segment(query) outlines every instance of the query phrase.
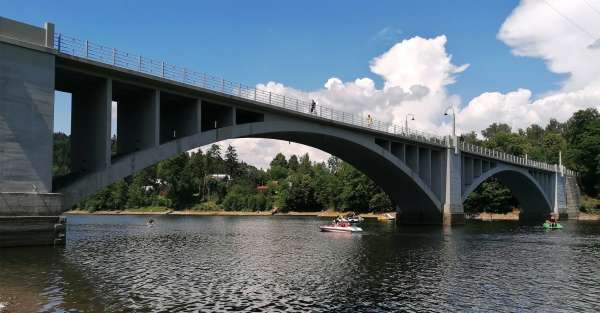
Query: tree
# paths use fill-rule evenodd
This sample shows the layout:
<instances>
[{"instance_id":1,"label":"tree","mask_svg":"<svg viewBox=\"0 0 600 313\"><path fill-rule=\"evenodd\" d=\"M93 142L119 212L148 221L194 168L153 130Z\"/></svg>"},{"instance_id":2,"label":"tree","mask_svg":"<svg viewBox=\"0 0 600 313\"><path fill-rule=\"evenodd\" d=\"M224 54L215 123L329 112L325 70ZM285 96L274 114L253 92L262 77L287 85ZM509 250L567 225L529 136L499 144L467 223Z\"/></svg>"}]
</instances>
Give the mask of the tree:
<instances>
[{"instance_id":1,"label":"tree","mask_svg":"<svg viewBox=\"0 0 600 313\"><path fill-rule=\"evenodd\" d=\"M157 169L157 176L167 185L167 197L176 209L182 209L187 206L191 206L195 187L191 184L190 173L186 169L188 162L188 156L186 152L172 158L159 163Z\"/></svg>"},{"instance_id":2,"label":"tree","mask_svg":"<svg viewBox=\"0 0 600 313\"><path fill-rule=\"evenodd\" d=\"M500 133L511 133L511 127L508 125L503 123L497 124L498 123L493 123L484 130L481 133L485 139L490 139L495 137Z\"/></svg>"},{"instance_id":3,"label":"tree","mask_svg":"<svg viewBox=\"0 0 600 313\"><path fill-rule=\"evenodd\" d=\"M505 187L496 179L492 177L486 180L480 185L469 195L464 204L464 211L470 213L474 213L482 211L494 213L506 213L511 212L513 208L518 207L518 201L513 196L510 190Z\"/></svg>"},{"instance_id":4,"label":"tree","mask_svg":"<svg viewBox=\"0 0 600 313\"><path fill-rule=\"evenodd\" d=\"M558 133L554 132L550 132L545 135L543 139L543 146L542 148L545 154L545 161L552 164L558 164L559 160L559 152L564 155L566 151L567 144L565 139Z\"/></svg>"},{"instance_id":5,"label":"tree","mask_svg":"<svg viewBox=\"0 0 600 313\"><path fill-rule=\"evenodd\" d=\"M387 194L383 193L384 192L379 192L372 196L369 202L369 204L370 208L377 212L389 211L392 207L392 203Z\"/></svg>"},{"instance_id":6,"label":"tree","mask_svg":"<svg viewBox=\"0 0 600 313\"><path fill-rule=\"evenodd\" d=\"M568 121L565 133L568 145L567 154L567 158L569 166L577 171L581 174L581 181L584 192L593 197L600 195L600 158L598 157L600 154L600 113L595 109L589 109L577 111Z\"/></svg>"},{"instance_id":7,"label":"tree","mask_svg":"<svg viewBox=\"0 0 600 313\"><path fill-rule=\"evenodd\" d=\"M70 143L70 137L63 133L54 133L53 140L54 138L53 151L53 166L52 170L53 176L63 176L71 172Z\"/></svg>"},{"instance_id":8,"label":"tree","mask_svg":"<svg viewBox=\"0 0 600 313\"><path fill-rule=\"evenodd\" d=\"M227 174L234 178L238 177L239 175L239 169L240 165L238 160L238 156L237 152L233 146L229 145L228 146L225 155L225 170Z\"/></svg>"},{"instance_id":9,"label":"tree","mask_svg":"<svg viewBox=\"0 0 600 313\"><path fill-rule=\"evenodd\" d=\"M305 174L309 174L311 173L312 165L308 153L305 153L305 154L301 156L299 162L298 171Z\"/></svg>"},{"instance_id":10,"label":"tree","mask_svg":"<svg viewBox=\"0 0 600 313\"><path fill-rule=\"evenodd\" d=\"M297 156L294 153L289 159L288 164L288 168L293 171L297 171L299 167L299 164Z\"/></svg>"},{"instance_id":11,"label":"tree","mask_svg":"<svg viewBox=\"0 0 600 313\"><path fill-rule=\"evenodd\" d=\"M288 164L285 157L282 153L278 153L270 163L271 168L272 167L277 166L282 167L287 169L288 168Z\"/></svg>"},{"instance_id":12,"label":"tree","mask_svg":"<svg viewBox=\"0 0 600 313\"><path fill-rule=\"evenodd\" d=\"M463 133L460 137L460 140L468 144L478 145L482 142L477 138L477 136L476 132L472 131L471 132L464 134Z\"/></svg>"}]
</instances>

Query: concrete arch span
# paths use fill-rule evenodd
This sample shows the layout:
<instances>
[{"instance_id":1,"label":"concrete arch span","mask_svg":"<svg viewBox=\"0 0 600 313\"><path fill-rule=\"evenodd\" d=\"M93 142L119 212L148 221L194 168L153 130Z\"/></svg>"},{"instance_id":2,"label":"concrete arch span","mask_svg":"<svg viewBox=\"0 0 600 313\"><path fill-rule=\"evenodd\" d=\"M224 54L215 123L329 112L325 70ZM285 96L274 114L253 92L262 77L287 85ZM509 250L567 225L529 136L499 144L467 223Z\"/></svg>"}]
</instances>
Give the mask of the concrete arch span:
<instances>
[{"instance_id":1,"label":"concrete arch span","mask_svg":"<svg viewBox=\"0 0 600 313\"><path fill-rule=\"evenodd\" d=\"M116 160L107 168L81 177L60 187L55 191L64 194L63 210L69 209L76 203L118 180L133 174L149 166L183 152L227 139L246 138L255 138L276 139L295 142L314 147L336 156L351 164L375 181L398 205L403 218L407 222L421 223L426 222L441 223L441 201L421 178L405 164L385 149L377 144L372 136L360 134L342 128L313 123L295 119L278 118L274 121L257 122L215 129L170 141L159 146L125 155Z\"/></svg>"},{"instance_id":2,"label":"concrete arch span","mask_svg":"<svg viewBox=\"0 0 600 313\"><path fill-rule=\"evenodd\" d=\"M528 170L516 166L500 164L483 173L472 181L472 183L465 187L462 194L462 199L463 203L474 190L485 181L492 177L496 178L505 186L510 189L512 193L519 202L521 207L521 220L527 220L536 221L545 218L548 214L552 212L552 201L547 196L542 185L530 174Z\"/></svg>"}]
</instances>

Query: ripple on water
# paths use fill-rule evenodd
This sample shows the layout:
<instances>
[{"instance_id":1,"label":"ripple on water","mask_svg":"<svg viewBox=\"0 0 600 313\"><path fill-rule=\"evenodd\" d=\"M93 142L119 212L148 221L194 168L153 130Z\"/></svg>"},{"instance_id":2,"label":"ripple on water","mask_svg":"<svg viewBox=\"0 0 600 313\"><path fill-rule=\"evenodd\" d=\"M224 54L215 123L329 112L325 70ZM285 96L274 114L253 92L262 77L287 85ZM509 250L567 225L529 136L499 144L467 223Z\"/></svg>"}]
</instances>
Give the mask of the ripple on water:
<instances>
[{"instance_id":1,"label":"ripple on water","mask_svg":"<svg viewBox=\"0 0 600 313\"><path fill-rule=\"evenodd\" d=\"M473 224L444 233L440 228L399 228L368 221L363 235L318 233L317 227L323 220L311 218L189 217L166 216L156 218L157 226L150 228L144 226L145 218L136 216L69 217L68 243L64 251L31 249L8 251L7 257L0 260L0 296L4 287L15 300L23 280L29 281L24 290L36 296L39 312L231 312L307 312L446 312L450 311L499 312L595 312L600 304L600 225L568 224L565 231L548 233L536 228L519 226L511 223Z\"/></svg>"}]
</instances>

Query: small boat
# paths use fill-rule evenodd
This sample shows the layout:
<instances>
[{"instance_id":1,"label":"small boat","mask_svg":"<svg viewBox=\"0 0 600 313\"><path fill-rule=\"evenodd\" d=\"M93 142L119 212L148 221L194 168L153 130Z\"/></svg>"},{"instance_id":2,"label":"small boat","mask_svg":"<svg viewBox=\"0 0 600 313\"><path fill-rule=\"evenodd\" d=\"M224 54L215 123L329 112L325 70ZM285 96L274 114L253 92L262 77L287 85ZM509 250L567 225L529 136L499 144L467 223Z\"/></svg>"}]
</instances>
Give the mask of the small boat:
<instances>
[{"instance_id":1,"label":"small boat","mask_svg":"<svg viewBox=\"0 0 600 313\"><path fill-rule=\"evenodd\" d=\"M379 215L377 219L380 221L392 221L396 219L395 215L389 214L391 213L387 213L385 214L380 216Z\"/></svg>"},{"instance_id":2,"label":"small boat","mask_svg":"<svg viewBox=\"0 0 600 313\"><path fill-rule=\"evenodd\" d=\"M359 223L365 221L363 220L365 219L358 215L353 212L350 212L342 219L345 220L352 224Z\"/></svg>"},{"instance_id":3,"label":"small boat","mask_svg":"<svg viewBox=\"0 0 600 313\"><path fill-rule=\"evenodd\" d=\"M348 233L357 232L363 232L362 228L355 226L350 223L346 222L342 222L340 223L334 223L329 225L325 225L319 226L320 230L324 232L350 232Z\"/></svg>"},{"instance_id":4,"label":"small boat","mask_svg":"<svg viewBox=\"0 0 600 313\"><path fill-rule=\"evenodd\" d=\"M561 224L557 223L554 224L556 225L552 225L550 222L546 221L545 223L544 221L543 227L546 229L561 229L564 227Z\"/></svg>"}]
</instances>

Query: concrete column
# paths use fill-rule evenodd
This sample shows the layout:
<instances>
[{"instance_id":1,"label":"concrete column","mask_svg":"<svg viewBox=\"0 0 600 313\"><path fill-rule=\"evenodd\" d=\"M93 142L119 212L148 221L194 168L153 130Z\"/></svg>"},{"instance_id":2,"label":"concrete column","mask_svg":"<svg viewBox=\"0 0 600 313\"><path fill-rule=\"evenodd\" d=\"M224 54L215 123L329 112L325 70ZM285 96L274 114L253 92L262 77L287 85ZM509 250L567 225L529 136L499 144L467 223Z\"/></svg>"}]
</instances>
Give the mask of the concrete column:
<instances>
[{"instance_id":1,"label":"concrete column","mask_svg":"<svg viewBox=\"0 0 600 313\"><path fill-rule=\"evenodd\" d=\"M431 166L430 164L431 172L431 188L438 198L442 199L442 182L445 175L442 171L442 152L435 150L431 150Z\"/></svg>"},{"instance_id":2,"label":"concrete column","mask_svg":"<svg viewBox=\"0 0 600 313\"><path fill-rule=\"evenodd\" d=\"M416 173L419 173L419 156L418 147L410 145L405 145L406 151L406 156L405 154L406 159L406 163L409 168Z\"/></svg>"},{"instance_id":3,"label":"concrete column","mask_svg":"<svg viewBox=\"0 0 600 313\"><path fill-rule=\"evenodd\" d=\"M475 178L478 177L480 177L483 171L482 160L478 158L474 159L473 160L473 174Z\"/></svg>"},{"instance_id":4,"label":"concrete column","mask_svg":"<svg viewBox=\"0 0 600 313\"><path fill-rule=\"evenodd\" d=\"M158 103L156 99L157 94L154 90L137 87L118 83L120 84L113 84L113 100L117 101L117 154L122 155L154 147L156 143L155 131L157 126L156 113Z\"/></svg>"},{"instance_id":5,"label":"concrete column","mask_svg":"<svg viewBox=\"0 0 600 313\"><path fill-rule=\"evenodd\" d=\"M490 168L490 163L489 161L483 160L482 163L482 173L483 173L487 172Z\"/></svg>"},{"instance_id":6,"label":"concrete column","mask_svg":"<svg viewBox=\"0 0 600 313\"><path fill-rule=\"evenodd\" d=\"M160 91L157 89L153 91L154 95L154 120L154 127L153 131L154 141L154 146L156 147L160 145L160 132L161 118L160 114L161 110L161 106Z\"/></svg>"},{"instance_id":7,"label":"concrete column","mask_svg":"<svg viewBox=\"0 0 600 313\"><path fill-rule=\"evenodd\" d=\"M112 83L110 79L103 78L97 83L88 85L86 89L75 90L72 94L71 141L72 169L73 173L90 173L105 169L110 165L111 155L111 140L110 136L111 130Z\"/></svg>"},{"instance_id":8,"label":"concrete column","mask_svg":"<svg viewBox=\"0 0 600 313\"><path fill-rule=\"evenodd\" d=\"M431 187L431 153L430 149L424 148L419 148L419 175L423 180L426 184L426 185Z\"/></svg>"},{"instance_id":9,"label":"concrete column","mask_svg":"<svg viewBox=\"0 0 600 313\"><path fill-rule=\"evenodd\" d=\"M401 143L392 142L391 145L391 153L396 157L402 162L405 162L404 155L404 145Z\"/></svg>"},{"instance_id":10,"label":"concrete column","mask_svg":"<svg viewBox=\"0 0 600 313\"><path fill-rule=\"evenodd\" d=\"M443 225L464 224L465 221L462 201L462 184L461 175L462 171L461 166L461 153L459 150L457 155L453 148L449 147L445 152L446 161L445 186L443 204Z\"/></svg>"},{"instance_id":11,"label":"concrete column","mask_svg":"<svg viewBox=\"0 0 600 313\"><path fill-rule=\"evenodd\" d=\"M463 182L465 186L466 186L470 185L473 181L473 159L469 157L465 157L464 160L464 171Z\"/></svg>"}]
</instances>

